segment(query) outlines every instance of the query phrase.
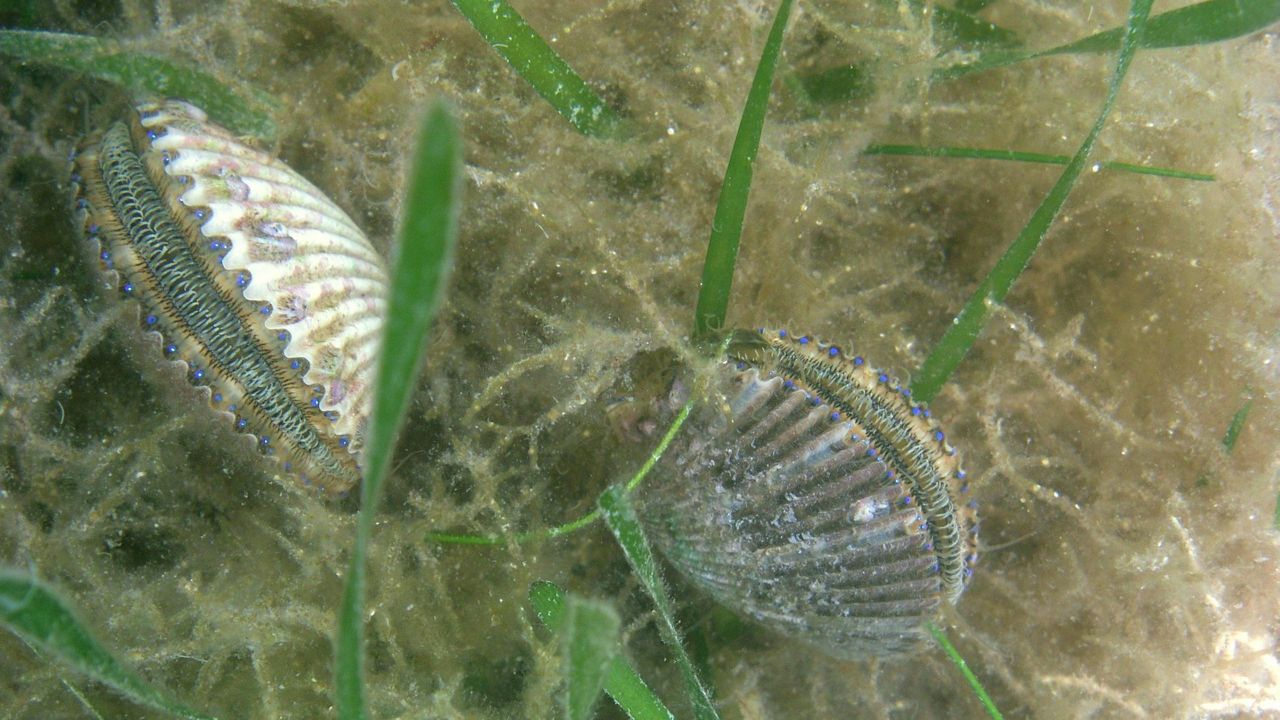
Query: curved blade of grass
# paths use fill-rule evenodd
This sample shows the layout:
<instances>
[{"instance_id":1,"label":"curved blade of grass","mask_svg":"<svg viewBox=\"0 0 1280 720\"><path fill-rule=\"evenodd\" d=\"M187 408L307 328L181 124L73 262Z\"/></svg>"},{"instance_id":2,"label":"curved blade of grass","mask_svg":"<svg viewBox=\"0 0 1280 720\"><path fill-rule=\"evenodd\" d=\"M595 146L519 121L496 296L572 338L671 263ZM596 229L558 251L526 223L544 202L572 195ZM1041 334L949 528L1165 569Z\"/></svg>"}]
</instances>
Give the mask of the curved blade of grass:
<instances>
[{"instance_id":1,"label":"curved blade of grass","mask_svg":"<svg viewBox=\"0 0 1280 720\"><path fill-rule=\"evenodd\" d=\"M1206 0L1206 1L1157 15L1151 18L1144 36L1140 39L1138 47L1148 49L1170 48L1208 44L1236 38L1259 31L1280 20L1280 0ZM992 52L982 54L976 61L939 70L933 76L935 80L953 78L970 73L1004 66L1027 60L1054 55L1077 53L1111 52L1120 47L1126 29L1117 27L1068 44L1045 50L1018 52Z\"/></svg>"},{"instance_id":2,"label":"curved blade of grass","mask_svg":"<svg viewBox=\"0 0 1280 720\"><path fill-rule=\"evenodd\" d=\"M647 539L631 505L624 488L614 485L601 495L599 502L606 523L616 538L632 568L651 597L658 612L660 634L673 653L686 685L695 716L699 720L719 720L710 692L698 674L682 642L675 622L673 610Z\"/></svg>"},{"instance_id":3,"label":"curved blade of grass","mask_svg":"<svg viewBox=\"0 0 1280 720\"><path fill-rule=\"evenodd\" d=\"M1002 302L1017 278L1026 267L1056 218L1086 164L1088 157L1110 113L1143 33L1153 0L1133 0L1129 15L1129 22L1122 47L1109 83L1106 99L1092 128L1064 171L1026 225L970 298L918 372L911 385L912 395L925 403L934 397L967 353L984 326L991 306Z\"/></svg>"},{"instance_id":4,"label":"curved blade of grass","mask_svg":"<svg viewBox=\"0 0 1280 720\"><path fill-rule=\"evenodd\" d=\"M676 720L674 716L646 684L622 655L617 655L612 659L604 680L604 690L632 720ZM529 591L530 602L542 623L555 633L561 633L565 626L566 608L566 593L555 584L547 581L535 581Z\"/></svg>"},{"instance_id":5,"label":"curved blade of grass","mask_svg":"<svg viewBox=\"0 0 1280 720\"><path fill-rule=\"evenodd\" d=\"M461 198L461 144L455 122L443 101L428 108L418 136L392 274L389 304L374 391L373 410L369 425L359 519L340 611L336 641L335 693L340 719L349 720L366 717L363 683L363 605L366 557L382 484L387 475L396 437L405 416L423 355L428 330L441 301L451 265Z\"/></svg>"},{"instance_id":6,"label":"curved blade of grass","mask_svg":"<svg viewBox=\"0 0 1280 720\"><path fill-rule=\"evenodd\" d=\"M928 147L892 144L876 144L867 146L863 151L863 155L882 155L999 160L1064 165L1070 164L1069 156L1009 150L937 146ZM1215 181L1215 175L1111 161L1102 161L1094 164L1099 170L1103 169L1197 181Z\"/></svg>"},{"instance_id":7,"label":"curved blade of grass","mask_svg":"<svg viewBox=\"0 0 1280 720\"><path fill-rule=\"evenodd\" d=\"M746 100L724 178L714 217L701 279L695 314L693 337L699 341L710 340L725 324L727 308L756 155L768 106L770 91L791 7L793 0L781 0Z\"/></svg>"},{"instance_id":8,"label":"curved blade of grass","mask_svg":"<svg viewBox=\"0 0 1280 720\"><path fill-rule=\"evenodd\" d=\"M927 628L935 640L944 651L952 663L964 677L990 717L994 720L1003 720L1003 716L977 677L969 667L967 663L954 646L941 628L932 623L928 623Z\"/></svg>"},{"instance_id":9,"label":"curved blade of grass","mask_svg":"<svg viewBox=\"0 0 1280 720\"><path fill-rule=\"evenodd\" d=\"M693 401L689 400L681 410L671 424L656 448L652 451L642 466L625 484L625 491L629 493L639 485L661 458L675 437L692 410ZM514 539L517 543L554 538L569 534L594 523L600 516L600 509L595 509L570 522L547 529L518 534ZM506 541L506 537L499 535L481 535L428 532L425 537L426 541L447 544L474 545L496 545Z\"/></svg>"},{"instance_id":10,"label":"curved blade of grass","mask_svg":"<svg viewBox=\"0 0 1280 720\"><path fill-rule=\"evenodd\" d=\"M279 103L262 91L253 91L252 97L244 97L200 69L174 63L161 58L126 50L118 42L80 35L26 30L0 30L0 52L29 61L54 65L85 74L135 90L161 96L179 97L196 103L214 119L236 132L268 140L275 138L277 129L269 111Z\"/></svg>"},{"instance_id":11,"label":"curved blade of grass","mask_svg":"<svg viewBox=\"0 0 1280 720\"><path fill-rule=\"evenodd\" d=\"M1280 20L1280 0L1209 0L1158 15L1151 19L1140 47L1149 49L1183 47L1225 41L1256 32ZM971 62L939 69L932 74L932 80L941 81L1051 55L1116 51L1119 46L1125 28L1113 28L1071 43L1046 50L1025 50L987 49ZM873 92L870 63L856 63L844 66L800 73L788 84L803 91L808 100L818 103L846 102L865 99ZM984 3L968 3L970 7Z\"/></svg>"},{"instance_id":12,"label":"curved blade of grass","mask_svg":"<svg viewBox=\"0 0 1280 720\"><path fill-rule=\"evenodd\" d=\"M620 126L619 118L604 101L528 24L506 0L451 0L454 4L493 49L505 58L515 71L559 113L581 133L595 137L608 137L616 134Z\"/></svg>"},{"instance_id":13,"label":"curved blade of grass","mask_svg":"<svg viewBox=\"0 0 1280 720\"><path fill-rule=\"evenodd\" d=\"M164 693L150 685L114 658L94 637L60 596L35 578L21 573L0 569L0 616L5 626L35 648L55 656L78 671L114 688L135 702L181 717L196 720L209 720L210 716L199 713L167 697Z\"/></svg>"}]
</instances>

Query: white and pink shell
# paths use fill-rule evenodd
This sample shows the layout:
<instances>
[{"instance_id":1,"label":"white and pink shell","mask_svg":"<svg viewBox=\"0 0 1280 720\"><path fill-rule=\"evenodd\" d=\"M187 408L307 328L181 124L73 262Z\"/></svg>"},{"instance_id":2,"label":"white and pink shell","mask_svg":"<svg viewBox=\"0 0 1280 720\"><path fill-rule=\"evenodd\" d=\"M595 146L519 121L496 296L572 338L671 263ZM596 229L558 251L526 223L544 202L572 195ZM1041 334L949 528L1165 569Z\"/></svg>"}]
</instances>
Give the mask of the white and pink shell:
<instances>
[{"instance_id":1,"label":"white and pink shell","mask_svg":"<svg viewBox=\"0 0 1280 720\"><path fill-rule=\"evenodd\" d=\"M144 325L164 337L166 354L189 365L191 382L209 387L212 406L232 416L236 428L257 436L264 452L278 457L305 483L342 493L360 479L358 459L370 411L372 382L386 311L388 279L384 261L350 218L311 183L277 159L241 141L189 103L171 100L138 103L128 119L87 140L75 158L78 206L101 265L118 289L142 304Z\"/></svg>"}]
</instances>

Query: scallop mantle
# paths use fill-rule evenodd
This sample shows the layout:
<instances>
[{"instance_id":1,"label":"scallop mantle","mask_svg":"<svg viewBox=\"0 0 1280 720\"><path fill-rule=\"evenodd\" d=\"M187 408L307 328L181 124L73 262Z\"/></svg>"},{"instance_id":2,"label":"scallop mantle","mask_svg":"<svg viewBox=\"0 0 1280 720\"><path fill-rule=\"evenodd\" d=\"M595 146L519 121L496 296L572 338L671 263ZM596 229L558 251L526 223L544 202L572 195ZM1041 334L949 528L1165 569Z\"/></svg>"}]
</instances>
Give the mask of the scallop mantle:
<instances>
[{"instance_id":1,"label":"scallop mantle","mask_svg":"<svg viewBox=\"0 0 1280 720\"><path fill-rule=\"evenodd\" d=\"M389 281L384 261L349 216L306 179L279 160L239 140L190 103L168 100L139 102L125 120L85 139L73 160L77 215L111 287L140 302L143 328L160 334L166 356L185 364L189 381L207 388L211 407L229 416L235 428L254 436L262 453L276 457L305 485L343 493L360 479L359 459L371 406L371 386L386 310Z\"/></svg>"}]
</instances>

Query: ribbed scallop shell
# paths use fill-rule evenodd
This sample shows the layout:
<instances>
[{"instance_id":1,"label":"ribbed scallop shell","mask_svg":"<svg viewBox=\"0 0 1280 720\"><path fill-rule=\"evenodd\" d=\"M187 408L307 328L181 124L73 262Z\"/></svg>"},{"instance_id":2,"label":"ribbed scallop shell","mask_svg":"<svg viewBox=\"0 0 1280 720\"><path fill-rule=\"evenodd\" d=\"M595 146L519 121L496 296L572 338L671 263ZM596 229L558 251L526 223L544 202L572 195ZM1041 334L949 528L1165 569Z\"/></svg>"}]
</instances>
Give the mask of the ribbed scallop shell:
<instances>
[{"instance_id":1,"label":"ribbed scallop shell","mask_svg":"<svg viewBox=\"0 0 1280 720\"><path fill-rule=\"evenodd\" d=\"M358 459L370 410L371 384L385 316L388 278L383 260L350 218L317 188L279 160L242 142L189 103L172 100L139 103L127 119L86 140L75 159L79 211L102 268L122 292L142 303L144 326L163 335L167 355L189 364L191 382L209 386L211 405L232 416L236 428L257 436L263 451L277 456L306 483L341 492L360 479Z\"/></svg>"},{"instance_id":2,"label":"ribbed scallop shell","mask_svg":"<svg viewBox=\"0 0 1280 720\"><path fill-rule=\"evenodd\" d=\"M656 545L681 573L729 607L780 632L812 644L837 657L853 659L913 651L927 638L925 623L958 597L976 560L976 519L971 506L957 506L953 496L966 491L956 455L921 408L859 358L847 359L827 345L739 331L729 346L729 356L705 402L700 404L640 493L641 515ZM807 362L884 400L876 403L844 402L789 365L785 353L793 350ZM927 461L931 470L922 470L903 458L912 454ZM886 438L895 422L907 437ZM947 542L952 528L961 532L959 543ZM948 473L931 485L927 473Z\"/></svg>"}]
</instances>

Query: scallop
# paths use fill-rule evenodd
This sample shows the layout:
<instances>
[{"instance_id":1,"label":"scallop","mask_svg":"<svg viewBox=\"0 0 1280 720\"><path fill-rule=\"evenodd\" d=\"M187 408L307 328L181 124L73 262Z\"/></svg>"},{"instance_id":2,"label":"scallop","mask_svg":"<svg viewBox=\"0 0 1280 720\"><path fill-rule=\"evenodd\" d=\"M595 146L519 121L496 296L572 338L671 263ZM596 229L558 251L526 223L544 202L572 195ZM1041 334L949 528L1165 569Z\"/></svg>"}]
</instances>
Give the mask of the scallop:
<instances>
[{"instance_id":1,"label":"scallop","mask_svg":"<svg viewBox=\"0 0 1280 720\"><path fill-rule=\"evenodd\" d=\"M735 331L728 340L727 357L712 375L711 387L639 494L641 517L656 546L683 576L737 613L840 658L853 659L911 653L928 639L927 623L961 596L977 560L976 503L962 502L969 489L957 453L927 409L894 378L834 346L783 331Z\"/></svg>"},{"instance_id":2,"label":"scallop","mask_svg":"<svg viewBox=\"0 0 1280 720\"><path fill-rule=\"evenodd\" d=\"M190 382L205 389L212 408L229 419L235 429L253 436L262 453L276 458L305 485L341 494L361 479L359 458L370 412L372 381L387 306L388 278L385 262L349 216L302 176L277 159L239 139L188 102L167 100L139 102L125 119L84 140L72 160L77 216L110 289L139 303L142 327L159 335L165 356L182 364Z\"/></svg>"}]
</instances>

